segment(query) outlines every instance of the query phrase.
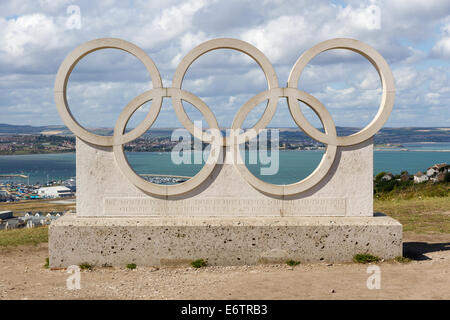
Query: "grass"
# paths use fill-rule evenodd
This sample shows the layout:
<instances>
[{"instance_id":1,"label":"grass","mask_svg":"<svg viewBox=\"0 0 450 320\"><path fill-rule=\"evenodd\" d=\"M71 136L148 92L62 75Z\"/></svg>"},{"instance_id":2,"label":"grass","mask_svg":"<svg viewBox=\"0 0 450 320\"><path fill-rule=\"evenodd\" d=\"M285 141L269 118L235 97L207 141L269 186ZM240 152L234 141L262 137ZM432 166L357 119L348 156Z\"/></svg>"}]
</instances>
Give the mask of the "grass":
<instances>
[{"instance_id":1,"label":"grass","mask_svg":"<svg viewBox=\"0 0 450 320\"><path fill-rule=\"evenodd\" d=\"M425 198L448 197L450 196L450 183L446 182L438 183L427 182L418 184L413 183L412 181L404 182L399 182L395 180L384 182L375 182L375 194L373 198L383 200L399 199L406 200L418 198Z\"/></svg>"},{"instance_id":2,"label":"grass","mask_svg":"<svg viewBox=\"0 0 450 320\"><path fill-rule=\"evenodd\" d=\"M80 269L83 270L92 270L92 265L91 265L88 263L83 263L79 265Z\"/></svg>"},{"instance_id":3,"label":"grass","mask_svg":"<svg viewBox=\"0 0 450 320\"><path fill-rule=\"evenodd\" d=\"M287 265L293 267L298 265L301 263L298 261L292 260L288 260L286 263Z\"/></svg>"},{"instance_id":4,"label":"grass","mask_svg":"<svg viewBox=\"0 0 450 320\"><path fill-rule=\"evenodd\" d=\"M394 258L395 261L401 263L407 263L411 262L411 259L406 257L400 256L398 256Z\"/></svg>"},{"instance_id":5,"label":"grass","mask_svg":"<svg viewBox=\"0 0 450 320\"><path fill-rule=\"evenodd\" d=\"M71 204L65 204L51 203L57 200L61 199L50 199L48 200L23 200L16 202L0 202L0 211L13 211L15 215L22 215L29 211L34 212L40 212L47 213L53 211L61 211L63 212L75 208L75 203ZM67 198L63 200L68 200Z\"/></svg>"},{"instance_id":6,"label":"grass","mask_svg":"<svg viewBox=\"0 0 450 320\"><path fill-rule=\"evenodd\" d=\"M5 247L23 245L35 245L48 242L48 226L43 227L6 230L0 230L0 247ZM56 200L54 199L50 199L48 200L24 200L16 202L0 202L0 211L8 210L13 211L15 216L20 216L30 211L33 212L42 212L45 214L52 211L66 211L75 207L75 203L71 204L64 204L50 203Z\"/></svg>"},{"instance_id":7,"label":"grass","mask_svg":"<svg viewBox=\"0 0 450 320\"><path fill-rule=\"evenodd\" d=\"M127 269L134 270L132 269L136 269L137 265L136 267L136 264L132 263L131 264L127 264Z\"/></svg>"},{"instance_id":8,"label":"grass","mask_svg":"<svg viewBox=\"0 0 450 320\"><path fill-rule=\"evenodd\" d=\"M416 197L418 198L404 199L400 198L382 199L384 200L375 199L374 204L374 208L375 212L381 212L390 216L402 223L404 232L423 233L450 233L450 197Z\"/></svg>"},{"instance_id":9,"label":"grass","mask_svg":"<svg viewBox=\"0 0 450 320\"><path fill-rule=\"evenodd\" d=\"M201 268L206 266L207 264L207 262L203 259L197 259L199 260L195 260L191 262L191 266L194 268Z\"/></svg>"},{"instance_id":10,"label":"grass","mask_svg":"<svg viewBox=\"0 0 450 320\"><path fill-rule=\"evenodd\" d=\"M40 243L48 242L48 229L47 225L42 227L30 228L17 229L9 230L0 230L0 247L5 247L23 245L36 245Z\"/></svg>"},{"instance_id":11,"label":"grass","mask_svg":"<svg viewBox=\"0 0 450 320\"><path fill-rule=\"evenodd\" d=\"M48 269L49 267L49 258L47 257L45 261L46 261L44 265L44 268Z\"/></svg>"},{"instance_id":12,"label":"grass","mask_svg":"<svg viewBox=\"0 0 450 320\"><path fill-rule=\"evenodd\" d=\"M357 254L353 257L353 261L359 263L366 263L379 262L381 259L379 257L366 253L362 254Z\"/></svg>"}]
</instances>

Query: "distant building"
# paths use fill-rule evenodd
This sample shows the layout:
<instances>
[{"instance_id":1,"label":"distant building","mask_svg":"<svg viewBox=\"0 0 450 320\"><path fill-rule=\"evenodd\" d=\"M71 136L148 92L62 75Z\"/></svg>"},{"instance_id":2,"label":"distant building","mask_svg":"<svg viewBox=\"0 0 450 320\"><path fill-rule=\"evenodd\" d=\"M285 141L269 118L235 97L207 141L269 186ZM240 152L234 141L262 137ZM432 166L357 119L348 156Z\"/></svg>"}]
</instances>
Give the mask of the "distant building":
<instances>
[{"instance_id":1,"label":"distant building","mask_svg":"<svg viewBox=\"0 0 450 320\"><path fill-rule=\"evenodd\" d=\"M446 163L439 163L441 164L436 164L435 166L440 172L445 171L443 172L447 172L450 167L450 165L449 165Z\"/></svg>"},{"instance_id":2,"label":"distant building","mask_svg":"<svg viewBox=\"0 0 450 320\"><path fill-rule=\"evenodd\" d=\"M436 164L428 168L427 172L429 171L431 172L429 173L434 172L434 174L438 174L436 173L441 172L447 173L449 171L450 165L449 165L446 163L439 163L441 164Z\"/></svg>"},{"instance_id":3,"label":"distant building","mask_svg":"<svg viewBox=\"0 0 450 320\"><path fill-rule=\"evenodd\" d=\"M403 173L400 177L400 181L405 182L410 180L410 176L409 176L408 172Z\"/></svg>"},{"instance_id":4,"label":"distant building","mask_svg":"<svg viewBox=\"0 0 450 320\"><path fill-rule=\"evenodd\" d=\"M438 173L439 172L437 168L434 166L429 168L428 168L426 172L426 174L428 177L432 177Z\"/></svg>"},{"instance_id":5,"label":"distant building","mask_svg":"<svg viewBox=\"0 0 450 320\"><path fill-rule=\"evenodd\" d=\"M7 230L22 228L25 226L25 223L19 219L17 218L11 218L13 219L8 219L4 225L4 229Z\"/></svg>"},{"instance_id":6,"label":"distant building","mask_svg":"<svg viewBox=\"0 0 450 320\"><path fill-rule=\"evenodd\" d=\"M429 180L429 177L420 171L418 172L414 175L414 183L419 183L424 182Z\"/></svg>"},{"instance_id":7,"label":"distant building","mask_svg":"<svg viewBox=\"0 0 450 320\"><path fill-rule=\"evenodd\" d=\"M6 190L0 190L0 201L4 201L8 199L9 199L10 195L9 194Z\"/></svg>"},{"instance_id":8,"label":"distant building","mask_svg":"<svg viewBox=\"0 0 450 320\"><path fill-rule=\"evenodd\" d=\"M0 218L1 220L5 220L8 219L13 218L13 212L11 211L0 211Z\"/></svg>"},{"instance_id":9,"label":"distant building","mask_svg":"<svg viewBox=\"0 0 450 320\"><path fill-rule=\"evenodd\" d=\"M394 178L393 174L389 172L390 173L385 174L381 179L381 180L388 181L392 180Z\"/></svg>"},{"instance_id":10,"label":"distant building","mask_svg":"<svg viewBox=\"0 0 450 320\"><path fill-rule=\"evenodd\" d=\"M439 164L435 164L427 169L427 173L426 173L429 178L429 180L436 183L437 182L443 182L447 173L448 172L449 172L450 165L446 163L441 163Z\"/></svg>"},{"instance_id":11,"label":"distant building","mask_svg":"<svg viewBox=\"0 0 450 320\"><path fill-rule=\"evenodd\" d=\"M46 225L50 225L52 221L58 219L64 213L60 212L52 212L54 213L49 213L45 216L38 213L31 215L28 213L23 216L24 217L19 217L19 219L21 223L20 227L32 228Z\"/></svg>"},{"instance_id":12,"label":"distant building","mask_svg":"<svg viewBox=\"0 0 450 320\"><path fill-rule=\"evenodd\" d=\"M65 197L69 197L73 196L73 192L68 188L64 186L54 186L50 187L43 187L38 190L38 195L43 198L54 198Z\"/></svg>"},{"instance_id":13,"label":"distant building","mask_svg":"<svg viewBox=\"0 0 450 320\"><path fill-rule=\"evenodd\" d=\"M65 180L62 184L68 188L73 192L76 192L76 180L73 178L72 178Z\"/></svg>"},{"instance_id":14,"label":"distant building","mask_svg":"<svg viewBox=\"0 0 450 320\"><path fill-rule=\"evenodd\" d=\"M435 180L436 178L436 182L444 182L445 180L445 179L447 172L441 172L437 174Z\"/></svg>"}]
</instances>

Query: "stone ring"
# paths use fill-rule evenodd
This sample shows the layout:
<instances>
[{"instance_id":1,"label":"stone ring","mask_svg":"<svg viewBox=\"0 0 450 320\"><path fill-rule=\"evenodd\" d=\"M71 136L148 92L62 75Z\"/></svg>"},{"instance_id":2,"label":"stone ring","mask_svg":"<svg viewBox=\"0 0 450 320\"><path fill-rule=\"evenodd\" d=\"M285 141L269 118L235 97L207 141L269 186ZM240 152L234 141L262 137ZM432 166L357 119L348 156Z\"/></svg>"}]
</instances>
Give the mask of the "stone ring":
<instances>
[{"instance_id":1,"label":"stone ring","mask_svg":"<svg viewBox=\"0 0 450 320\"><path fill-rule=\"evenodd\" d=\"M56 77L54 91L55 100L58 112L64 122L67 126L76 136L89 143L100 146L113 146L113 136L102 136L91 133L80 125L74 118L69 108L66 95L67 85L71 72L79 61L85 56L95 51L108 48L119 49L130 53L140 60L145 66L151 77L153 88L162 88L162 81L158 69L152 60L143 50L131 43L121 39L109 38L103 38L90 41L81 45L75 49L65 58L58 71ZM145 132L143 126L139 126L125 136L131 139L125 142L130 142L136 137L138 132ZM162 100L160 101L153 101L152 108L157 108L154 113L158 114L161 107ZM152 122L151 117L153 113L149 113L143 123Z\"/></svg>"},{"instance_id":2,"label":"stone ring","mask_svg":"<svg viewBox=\"0 0 450 320\"><path fill-rule=\"evenodd\" d=\"M288 105L294 120L299 127L314 140L327 144L335 144L339 146L348 146L358 144L374 136L382 127L387 120L393 108L395 95L395 87L393 75L385 59L372 47L358 40L341 38L327 40L312 47L299 57L291 71L288 80L287 88L297 88L298 84L299 78L306 65L316 56L322 52L334 49L347 49L360 54L369 60L379 74L382 85L382 96L379 109L374 119L364 128L358 132L349 136L337 136L336 138L322 133L311 125L304 116L295 99L288 97Z\"/></svg>"},{"instance_id":3,"label":"stone ring","mask_svg":"<svg viewBox=\"0 0 450 320\"><path fill-rule=\"evenodd\" d=\"M129 138L124 133L127 123L133 114L140 106L149 101L160 101L164 97L170 97L188 102L195 106L203 115L206 119L209 126L216 133L220 133L218 124L213 114L204 102L196 96L186 91L180 89L166 88L159 88L150 90L133 99L122 111L115 125L113 140L114 141L113 150L117 163L120 169L133 184L140 189L152 194L162 196L178 195L189 191L197 187L205 181L211 174L222 155L222 141L221 137L209 138L211 147L208 159L203 167L196 175L184 182L173 185L164 185L153 183L144 179L135 172L131 167L124 152L123 145ZM160 110L151 108L150 112L151 116L146 116L154 121L146 123L142 133L149 129L158 115L155 110ZM195 134L198 139L205 140L202 135L202 130L199 135L196 129ZM134 132L132 130L129 134Z\"/></svg>"},{"instance_id":4,"label":"stone ring","mask_svg":"<svg viewBox=\"0 0 450 320\"><path fill-rule=\"evenodd\" d=\"M201 185L210 175L223 154L225 145L235 152L237 169L247 182L259 191L278 196L294 195L306 191L321 181L330 169L334 161L338 146L354 145L371 138L386 122L394 104L395 88L392 72L383 57L369 45L353 39L333 39L319 43L300 56L291 71L286 88L280 88L274 68L264 54L255 47L241 40L227 38L210 40L201 44L189 52L181 61L175 72L171 88L164 88L158 70L153 62L142 49L124 40L107 38L93 40L79 46L67 56L59 68L55 83L55 100L59 114L69 129L80 139L97 146L112 147L117 162L121 170L135 186L149 193L164 197L183 194ZM67 83L72 70L83 57L90 53L105 48L115 48L131 53L143 63L150 74L153 88L134 98L122 111L116 123L113 136L101 136L91 133L80 125L73 117L69 109L66 96ZM378 72L382 85L382 98L378 112L371 123L357 133L347 136L338 136L333 119L324 105L311 95L298 89L299 78L306 65L319 53L334 49L347 49L359 53L368 59ZM210 155L204 166L196 175L185 182L174 185L161 185L152 183L142 178L130 167L123 150L123 145L138 138L150 128L158 117L164 97L170 97L177 116L184 127L196 138L211 145ZM287 185L276 185L265 182L255 177L243 163L238 147L247 141L257 137L261 130L267 127L274 115L280 96L287 99L290 113L297 125L312 138L327 145L326 151L318 167L307 177L299 182ZM189 67L197 58L210 51L218 49L230 49L242 52L254 59L262 69L267 80L268 90L260 93L250 99L241 107L233 120L231 136L223 137L213 112L199 97L182 89L183 79ZM205 132L195 126L183 108L182 101L187 101L196 107L206 119L211 132ZM241 126L250 111L264 100L268 100L264 113L253 127L241 133ZM125 132L126 126L133 113L147 101L152 101L151 107L143 122L129 132ZM309 123L298 106L298 101L305 103L319 116L325 130L321 132Z\"/></svg>"},{"instance_id":5,"label":"stone ring","mask_svg":"<svg viewBox=\"0 0 450 320\"><path fill-rule=\"evenodd\" d=\"M199 57L208 52L219 49L230 49L239 51L251 57L262 69L266 78L269 90L278 87L278 81L276 73L271 63L263 53L251 44L240 40L227 38L222 38L204 42L193 49L182 59L176 70L173 78L172 87L181 89L183 79L190 65ZM248 135L241 134L247 140L251 139L257 136L258 132L266 127L270 122L276 111L278 101L270 98L263 114L256 124L252 128L248 129ZM179 120L186 129L192 134L194 134L194 125L186 113L181 103L177 99L173 99L173 105ZM230 145L234 143L231 139L224 138L224 145Z\"/></svg>"},{"instance_id":6,"label":"stone ring","mask_svg":"<svg viewBox=\"0 0 450 320\"><path fill-rule=\"evenodd\" d=\"M336 144L328 144L324 155L318 167L306 178L296 183L285 185L277 185L265 182L254 176L246 166L241 157L239 146L243 141L243 139L234 145L234 151L237 157L236 166L240 173L245 179L250 184L255 188L261 191L269 194L281 196L292 195L308 190L323 179L333 164L336 154L337 148ZM269 97L278 99L284 97L301 101L310 106L319 117L324 127L326 135L335 140L337 135L335 125L331 115L325 107L315 98L305 92L301 91L296 88L278 88L258 94L251 99L241 108L242 114L232 123L232 128L237 131L241 126L245 118L250 111L260 103Z\"/></svg>"}]
</instances>

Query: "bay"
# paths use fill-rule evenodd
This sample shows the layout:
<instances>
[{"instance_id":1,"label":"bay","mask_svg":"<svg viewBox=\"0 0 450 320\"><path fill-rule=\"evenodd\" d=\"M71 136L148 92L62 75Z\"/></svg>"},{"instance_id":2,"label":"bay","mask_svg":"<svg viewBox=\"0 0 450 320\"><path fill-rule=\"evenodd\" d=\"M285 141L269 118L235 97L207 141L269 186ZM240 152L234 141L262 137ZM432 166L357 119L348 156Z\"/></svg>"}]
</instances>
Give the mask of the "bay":
<instances>
[{"instance_id":1,"label":"bay","mask_svg":"<svg viewBox=\"0 0 450 320\"><path fill-rule=\"evenodd\" d=\"M64 180L75 176L75 153L63 153L61 154L41 154L0 156L0 174L20 174L29 175L29 183L44 183L48 180ZM424 148L417 151L374 151L374 175L384 170L397 174L404 170L413 173L425 170L433 164L445 162L450 163L450 151L435 152L426 150L431 145L427 144ZM289 184L300 180L308 176L318 165L323 155L323 151L279 151L279 157L278 172L274 175L261 175L261 168L269 165L248 164L250 171L258 177L267 182L278 184ZM130 164L137 173L161 174L185 176L193 176L201 169L202 165L188 164L177 165L173 163L169 152L141 152L127 154ZM28 180L0 178L3 181L27 182Z\"/></svg>"}]
</instances>

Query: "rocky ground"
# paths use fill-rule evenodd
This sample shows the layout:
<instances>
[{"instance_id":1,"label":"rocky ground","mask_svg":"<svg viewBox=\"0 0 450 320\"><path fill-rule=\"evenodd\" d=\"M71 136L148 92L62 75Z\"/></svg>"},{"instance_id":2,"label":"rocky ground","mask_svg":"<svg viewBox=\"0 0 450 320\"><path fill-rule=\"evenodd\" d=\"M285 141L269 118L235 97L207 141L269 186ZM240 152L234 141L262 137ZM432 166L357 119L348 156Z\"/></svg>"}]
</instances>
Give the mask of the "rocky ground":
<instances>
[{"instance_id":1,"label":"rocky ground","mask_svg":"<svg viewBox=\"0 0 450 320\"><path fill-rule=\"evenodd\" d=\"M230 267L208 267L197 269L190 267L165 268L139 267L133 271L125 268L95 268L90 271L81 271L81 290L67 290L66 281L69 275L66 270L51 270L43 268L47 255L47 244L0 249L0 299L450 299L450 234L420 235L404 233L404 254L414 258L410 263L387 261L377 263L381 272L381 289L368 290L366 283L369 276L367 272L368 265L351 263L345 264L301 264L295 267L284 265L269 265Z\"/></svg>"}]
</instances>

